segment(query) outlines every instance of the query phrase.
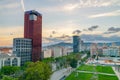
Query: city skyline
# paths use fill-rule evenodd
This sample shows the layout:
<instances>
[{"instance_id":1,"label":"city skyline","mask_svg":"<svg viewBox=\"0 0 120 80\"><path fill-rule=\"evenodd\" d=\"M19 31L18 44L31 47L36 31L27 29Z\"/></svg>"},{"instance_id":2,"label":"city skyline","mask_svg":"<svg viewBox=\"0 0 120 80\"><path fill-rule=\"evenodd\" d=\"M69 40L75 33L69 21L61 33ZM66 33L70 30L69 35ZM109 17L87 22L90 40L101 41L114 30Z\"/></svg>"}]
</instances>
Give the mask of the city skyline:
<instances>
[{"instance_id":1,"label":"city skyline","mask_svg":"<svg viewBox=\"0 0 120 80\"><path fill-rule=\"evenodd\" d=\"M51 35L53 35L53 30L54 32L54 36L60 36L64 34L67 35L72 36L74 31L80 31L80 35L84 34L95 35L99 35L107 37L112 36L120 36L120 22L119 24L120 18L120 1L118 0L99 0L101 1L95 0L64 0L53 0L37 1L29 0L24 0L24 3L25 11L34 9L42 13L43 19L43 37L48 37ZM12 45L12 41L14 37L23 37L24 29L24 11L22 7L21 2L20 0L1 0L0 3L1 7L0 8L0 14L1 12L0 19L0 46Z\"/></svg>"}]
</instances>

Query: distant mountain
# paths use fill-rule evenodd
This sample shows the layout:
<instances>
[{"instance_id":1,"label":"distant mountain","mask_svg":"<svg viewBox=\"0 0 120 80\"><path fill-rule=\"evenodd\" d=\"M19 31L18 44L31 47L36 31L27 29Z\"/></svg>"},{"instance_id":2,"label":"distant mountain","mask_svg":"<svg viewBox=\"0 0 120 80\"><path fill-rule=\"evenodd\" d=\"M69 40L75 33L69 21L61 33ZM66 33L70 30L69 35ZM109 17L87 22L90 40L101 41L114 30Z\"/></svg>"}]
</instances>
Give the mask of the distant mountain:
<instances>
[{"instance_id":1,"label":"distant mountain","mask_svg":"<svg viewBox=\"0 0 120 80\"><path fill-rule=\"evenodd\" d=\"M120 37L116 36L104 37L101 35L87 35L83 34L85 35L81 35L81 39L83 39L83 41L88 42L95 42L102 43L109 42L107 43L116 42L120 42Z\"/></svg>"},{"instance_id":2,"label":"distant mountain","mask_svg":"<svg viewBox=\"0 0 120 80\"><path fill-rule=\"evenodd\" d=\"M89 42L85 43L84 44L84 45L89 47L92 43L92 42L87 43ZM115 42L113 43L117 46L120 46L120 42ZM103 43L97 43L98 46L103 46L105 44ZM111 46L113 44L111 43L106 43L107 46Z\"/></svg>"},{"instance_id":3,"label":"distant mountain","mask_svg":"<svg viewBox=\"0 0 120 80\"><path fill-rule=\"evenodd\" d=\"M104 36L100 35L88 35L84 34L80 36L83 41L87 44L90 45L90 44L95 42L96 43L102 43L100 44L105 43L109 43L107 44L111 45L111 43L115 42L116 44L120 46L120 37L118 36L102 37ZM48 46L58 44L62 42L68 43L72 43L72 38L70 35L69 37L65 38L67 37L63 38L43 38L42 42L43 42L42 46L44 47L50 45ZM10 46L1 46L0 48L5 47L12 47L12 45ZM46 43L45 44L45 42L46 42ZM62 43L62 45L63 45L63 44Z\"/></svg>"}]
</instances>

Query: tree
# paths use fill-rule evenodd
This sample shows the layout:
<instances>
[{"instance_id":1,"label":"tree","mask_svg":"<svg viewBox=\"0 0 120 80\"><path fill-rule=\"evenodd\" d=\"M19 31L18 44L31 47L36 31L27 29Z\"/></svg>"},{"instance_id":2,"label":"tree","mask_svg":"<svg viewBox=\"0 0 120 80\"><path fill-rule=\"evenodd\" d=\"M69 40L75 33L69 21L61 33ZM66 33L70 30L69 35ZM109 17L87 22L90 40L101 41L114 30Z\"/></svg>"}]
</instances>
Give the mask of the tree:
<instances>
[{"instance_id":1,"label":"tree","mask_svg":"<svg viewBox=\"0 0 120 80\"><path fill-rule=\"evenodd\" d=\"M2 80L17 80L19 79L15 78L8 76L3 76Z\"/></svg>"},{"instance_id":2,"label":"tree","mask_svg":"<svg viewBox=\"0 0 120 80\"><path fill-rule=\"evenodd\" d=\"M19 79L20 80L48 80L49 79L52 72L50 65L46 64L48 63L41 62L37 61L39 62L32 63L28 65L28 69L27 67L23 74Z\"/></svg>"},{"instance_id":3,"label":"tree","mask_svg":"<svg viewBox=\"0 0 120 80\"><path fill-rule=\"evenodd\" d=\"M79 53L77 54L75 55L77 56L75 56L77 60L81 60L81 54Z\"/></svg>"},{"instance_id":4,"label":"tree","mask_svg":"<svg viewBox=\"0 0 120 80\"><path fill-rule=\"evenodd\" d=\"M14 66L5 66L1 68L1 73L5 75L12 75L16 73L16 72L20 70L20 67Z\"/></svg>"},{"instance_id":5,"label":"tree","mask_svg":"<svg viewBox=\"0 0 120 80\"><path fill-rule=\"evenodd\" d=\"M72 68L76 68L77 66L77 60L73 58L73 59L70 60L70 65Z\"/></svg>"},{"instance_id":6,"label":"tree","mask_svg":"<svg viewBox=\"0 0 120 80\"><path fill-rule=\"evenodd\" d=\"M23 70L24 71L27 67L28 69L28 65L34 62L26 62L22 67L21 65L21 70Z\"/></svg>"}]
</instances>

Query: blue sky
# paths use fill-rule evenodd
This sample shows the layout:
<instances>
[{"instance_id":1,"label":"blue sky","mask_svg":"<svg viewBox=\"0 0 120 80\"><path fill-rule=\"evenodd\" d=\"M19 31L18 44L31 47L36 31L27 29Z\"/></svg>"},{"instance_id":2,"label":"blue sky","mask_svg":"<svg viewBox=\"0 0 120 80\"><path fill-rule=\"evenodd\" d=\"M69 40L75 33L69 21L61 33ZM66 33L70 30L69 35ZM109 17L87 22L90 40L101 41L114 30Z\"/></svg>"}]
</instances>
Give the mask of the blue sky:
<instances>
[{"instance_id":1,"label":"blue sky","mask_svg":"<svg viewBox=\"0 0 120 80\"><path fill-rule=\"evenodd\" d=\"M120 36L119 33L120 35L120 0L23 0L24 4L25 11L34 9L41 13L43 17L43 37L47 37L51 35L53 30L54 31L57 33L53 35L56 36L60 36L64 34L72 36L73 35L72 32L76 30L80 30L81 31L80 35L84 34L95 35L101 35L106 37L115 36ZM24 12L22 7L21 0L0 0L0 45L11 45L12 43L12 39L15 37L23 37L24 19ZM91 30L88 29L94 26L98 26L98 27Z\"/></svg>"}]
</instances>

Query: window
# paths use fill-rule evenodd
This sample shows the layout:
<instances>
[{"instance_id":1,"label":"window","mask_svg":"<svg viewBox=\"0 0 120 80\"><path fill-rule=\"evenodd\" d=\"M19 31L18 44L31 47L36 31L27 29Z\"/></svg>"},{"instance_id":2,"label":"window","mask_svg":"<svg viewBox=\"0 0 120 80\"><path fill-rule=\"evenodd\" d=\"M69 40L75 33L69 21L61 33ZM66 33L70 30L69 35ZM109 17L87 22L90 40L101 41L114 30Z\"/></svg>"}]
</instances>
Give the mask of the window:
<instances>
[{"instance_id":1,"label":"window","mask_svg":"<svg viewBox=\"0 0 120 80\"><path fill-rule=\"evenodd\" d=\"M10 58L9 58L5 60L4 63L5 66L10 66Z\"/></svg>"},{"instance_id":2,"label":"window","mask_svg":"<svg viewBox=\"0 0 120 80\"><path fill-rule=\"evenodd\" d=\"M34 14L30 14L29 19L30 20L37 20L37 16Z\"/></svg>"},{"instance_id":3,"label":"window","mask_svg":"<svg viewBox=\"0 0 120 80\"><path fill-rule=\"evenodd\" d=\"M18 63L17 58L14 58L12 61L12 66L17 66L17 61Z\"/></svg>"}]
</instances>

